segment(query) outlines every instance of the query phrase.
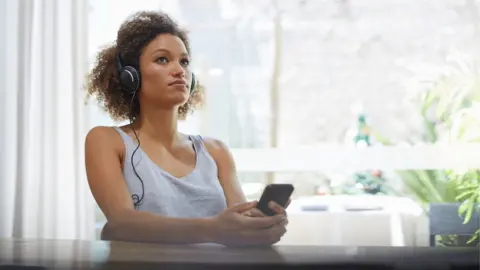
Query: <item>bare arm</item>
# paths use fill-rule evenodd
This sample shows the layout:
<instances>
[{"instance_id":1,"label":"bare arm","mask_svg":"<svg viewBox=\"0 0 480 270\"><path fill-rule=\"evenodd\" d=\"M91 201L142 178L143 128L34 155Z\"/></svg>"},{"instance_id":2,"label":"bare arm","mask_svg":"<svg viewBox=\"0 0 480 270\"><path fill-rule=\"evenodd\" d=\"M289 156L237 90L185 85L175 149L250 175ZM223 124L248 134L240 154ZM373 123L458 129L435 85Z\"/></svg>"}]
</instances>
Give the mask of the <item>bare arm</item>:
<instances>
[{"instance_id":1,"label":"bare arm","mask_svg":"<svg viewBox=\"0 0 480 270\"><path fill-rule=\"evenodd\" d=\"M218 140L210 138L204 138L204 143L206 147L210 154L216 162L218 170L218 177L221 185L224 191L227 201L228 208L236 204L246 202L246 199L239 183L237 179L237 174L234 161L232 156L227 146L222 142Z\"/></svg>"},{"instance_id":2,"label":"bare arm","mask_svg":"<svg viewBox=\"0 0 480 270\"><path fill-rule=\"evenodd\" d=\"M88 133L85 143L85 161L88 181L94 197L96 201L108 220L107 224L101 236L109 240L115 240L149 242L157 242L173 244L183 244L207 242L214 242L212 220L211 218L188 219L164 217L147 212L138 211L134 209L130 194L123 178L122 169L124 146L120 136L111 127L95 127Z\"/></svg>"},{"instance_id":3,"label":"bare arm","mask_svg":"<svg viewBox=\"0 0 480 270\"><path fill-rule=\"evenodd\" d=\"M246 202L246 199L240 185L236 175L237 174L235 166L234 160L228 148L225 144L218 140L210 138L205 138L204 142L207 149L214 159L217 165L218 171L218 177L226 197L228 206L231 207L236 204ZM285 210L290 203L290 199L284 209L276 204L274 209L277 213L286 214ZM248 215L258 216L262 216L262 214L255 209L250 209L251 213Z\"/></svg>"}]
</instances>

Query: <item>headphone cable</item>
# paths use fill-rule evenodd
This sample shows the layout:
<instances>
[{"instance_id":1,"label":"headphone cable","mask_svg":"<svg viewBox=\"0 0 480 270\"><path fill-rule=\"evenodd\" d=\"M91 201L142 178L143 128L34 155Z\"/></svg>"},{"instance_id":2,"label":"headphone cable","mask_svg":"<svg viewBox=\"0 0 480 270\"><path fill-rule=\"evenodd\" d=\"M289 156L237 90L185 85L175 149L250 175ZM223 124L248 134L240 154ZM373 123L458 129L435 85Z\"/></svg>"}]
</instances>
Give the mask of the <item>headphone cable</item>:
<instances>
[{"instance_id":1,"label":"headphone cable","mask_svg":"<svg viewBox=\"0 0 480 270\"><path fill-rule=\"evenodd\" d=\"M142 192L140 197L138 194L132 194L131 198L134 204L135 209L138 209L141 204L142 204L144 197L145 192L144 187L144 182L138 173L135 167L134 162L134 157L135 153L139 150L140 146L140 142L139 137L136 131L133 126L134 119L133 114L133 107L135 99L136 93L138 92L134 92L130 103L130 127L132 130L134 134L137 141L137 145L131 156L131 165L134 173L139 180L141 184L141 188Z\"/></svg>"}]
</instances>

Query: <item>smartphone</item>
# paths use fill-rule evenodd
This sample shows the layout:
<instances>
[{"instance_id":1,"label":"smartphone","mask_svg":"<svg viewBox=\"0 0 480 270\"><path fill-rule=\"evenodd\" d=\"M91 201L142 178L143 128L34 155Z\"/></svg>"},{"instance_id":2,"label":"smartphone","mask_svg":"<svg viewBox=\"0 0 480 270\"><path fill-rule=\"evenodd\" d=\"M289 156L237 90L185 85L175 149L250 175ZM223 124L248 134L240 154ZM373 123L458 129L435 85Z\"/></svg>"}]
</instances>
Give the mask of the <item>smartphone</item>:
<instances>
[{"instance_id":1,"label":"smartphone","mask_svg":"<svg viewBox=\"0 0 480 270\"><path fill-rule=\"evenodd\" d=\"M265 215L272 216L277 213L268 206L270 201L273 201L280 205L280 206L285 207L291 196L294 190L293 185L289 184L271 184L266 186L257 204L256 208L263 212Z\"/></svg>"}]
</instances>

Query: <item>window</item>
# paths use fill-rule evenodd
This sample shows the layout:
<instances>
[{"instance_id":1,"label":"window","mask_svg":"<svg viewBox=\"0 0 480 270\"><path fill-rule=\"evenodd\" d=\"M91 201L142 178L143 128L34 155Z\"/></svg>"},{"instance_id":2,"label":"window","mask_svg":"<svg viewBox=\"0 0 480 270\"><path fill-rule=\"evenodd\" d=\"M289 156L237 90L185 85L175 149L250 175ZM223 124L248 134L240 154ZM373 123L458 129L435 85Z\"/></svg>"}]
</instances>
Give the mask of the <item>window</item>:
<instances>
[{"instance_id":1,"label":"window","mask_svg":"<svg viewBox=\"0 0 480 270\"><path fill-rule=\"evenodd\" d=\"M206 85L206 106L180 125L184 131L219 138L230 146L236 159L240 179L246 192L253 197L257 196L266 181L295 182L297 196L315 195L319 187L336 185L353 179L355 172L375 168L391 172L400 169L439 169L477 166L474 148L454 148L455 143L476 141L479 122L468 122L460 109L475 106L467 101L473 99L468 83L479 79L474 63L480 52L475 40L479 38L477 21L471 8L459 0L449 3L442 1L425 3L413 0L395 1L279 1L282 23L275 25L275 7L271 6L272 1L140 0L118 4L112 0L104 1L91 1L90 28L90 48L92 57L100 45L114 40L117 27L127 15L137 10L162 8L190 29L194 69L202 84ZM112 124L106 115L92 109L92 124ZM442 87L446 89L461 87L466 90L461 96L451 93L457 100L442 95ZM368 132L372 147L367 148L361 132ZM467 125L471 136L459 138L463 133L461 125ZM272 89L273 77L279 85ZM425 100L427 90L431 90L429 97L436 96ZM425 84L425 75L430 79L430 85ZM463 74L459 66L469 68ZM280 54L274 54L277 47L281 48ZM392 181L402 182L392 175ZM277 66L279 73L273 74Z\"/></svg>"}]
</instances>

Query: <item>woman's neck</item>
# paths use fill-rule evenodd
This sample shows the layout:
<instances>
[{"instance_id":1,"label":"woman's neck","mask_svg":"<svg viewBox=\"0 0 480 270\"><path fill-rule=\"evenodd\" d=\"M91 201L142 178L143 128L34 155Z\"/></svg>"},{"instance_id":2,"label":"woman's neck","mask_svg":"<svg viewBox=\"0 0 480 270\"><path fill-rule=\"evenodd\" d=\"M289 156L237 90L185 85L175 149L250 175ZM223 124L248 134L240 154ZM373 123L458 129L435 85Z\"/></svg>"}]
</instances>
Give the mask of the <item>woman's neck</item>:
<instances>
[{"instance_id":1,"label":"woman's neck","mask_svg":"<svg viewBox=\"0 0 480 270\"><path fill-rule=\"evenodd\" d=\"M157 109L155 110L141 111L138 118L133 122L133 128L139 130L142 135L147 137L156 142L160 143L164 145L169 146L176 144L180 139L179 133L177 129L178 121L178 109L173 110Z\"/></svg>"}]
</instances>

